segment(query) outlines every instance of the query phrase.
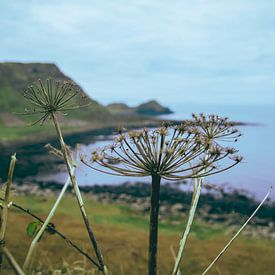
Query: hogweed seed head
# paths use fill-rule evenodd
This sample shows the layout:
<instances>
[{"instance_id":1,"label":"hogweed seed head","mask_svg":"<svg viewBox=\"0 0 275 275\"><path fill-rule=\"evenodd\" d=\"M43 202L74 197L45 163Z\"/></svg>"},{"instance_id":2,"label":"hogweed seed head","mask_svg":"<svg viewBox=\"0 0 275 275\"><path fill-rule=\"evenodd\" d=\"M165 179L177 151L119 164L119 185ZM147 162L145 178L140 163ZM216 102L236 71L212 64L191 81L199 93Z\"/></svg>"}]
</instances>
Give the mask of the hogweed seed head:
<instances>
[{"instance_id":1,"label":"hogweed seed head","mask_svg":"<svg viewBox=\"0 0 275 275\"><path fill-rule=\"evenodd\" d=\"M236 132L232 130L232 126L227 123L225 119L220 118L217 116L194 116L194 120L182 124L177 126L168 126L166 125L154 130L147 129L131 131L128 133L122 133L116 138L115 143L110 146L92 152L90 159L86 158L82 159L82 162L93 169L114 175L144 177L145 176L158 175L162 178L170 180L181 180L189 178L198 178L207 176L224 171L234 166L241 161L241 158L236 156L237 151L233 148L224 147L219 144L219 139L235 139Z\"/></svg>"},{"instance_id":2,"label":"hogweed seed head","mask_svg":"<svg viewBox=\"0 0 275 275\"><path fill-rule=\"evenodd\" d=\"M39 123L43 124L47 118L51 118L52 114L59 114L66 115L66 112L70 110L76 109L82 106L87 105L89 100L86 96L73 82L65 81L63 82L59 81L53 82L50 78L43 82L39 79L37 82L29 86L26 91L22 94L32 107L28 109L25 109L25 114L30 115L36 114L39 115L39 119L35 122L33 124Z\"/></svg>"},{"instance_id":3,"label":"hogweed seed head","mask_svg":"<svg viewBox=\"0 0 275 275\"><path fill-rule=\"evenodd\" d=\"M234 124L228 121L228 118L223 118L216 115L209 115L207 116L203 114L198 114L200 115L193 114L193 122L197 127L201 134L210 140L217 141L219 140L224 141L232 141L236 142L241 135L241 134L234 126Z\"/></svg>"}]
</instances>

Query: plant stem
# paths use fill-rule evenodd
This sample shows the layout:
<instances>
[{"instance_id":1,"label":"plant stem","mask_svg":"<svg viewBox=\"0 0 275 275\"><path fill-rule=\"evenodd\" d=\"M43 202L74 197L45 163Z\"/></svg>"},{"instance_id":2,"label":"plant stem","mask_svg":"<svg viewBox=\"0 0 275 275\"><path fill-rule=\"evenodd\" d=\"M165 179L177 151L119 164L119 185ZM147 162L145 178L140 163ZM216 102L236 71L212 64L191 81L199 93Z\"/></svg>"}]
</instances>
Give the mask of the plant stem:
<instances>
[{"instance_id":1,"label":"plant stem","mask_svg":"<svg viewBox=\"0 0 275 275\"><path fill-rule=\"evenodd\" d=\"M22 275L26 274L24 272L14 258L10 252L5 246L3 249L3 253L4 253L9 263L13 269L16 275Z\"/></svg>"},{"instance_id":2,"label":"plant stem","mask_svg":"<svg viewBox=\"0 0 275 275\"><path fill-rule=\"evenodd\" d=\"M172 245L170 245L170 250L175 262L176 262L176 255L174 249ZM179 269L177 275L181 275L181 273Z\"/></svg>"},{"instance_id":3,"label":"plant stem","mask_svg":"<svg viewBox=\"0 0 275 275\"><path fill-rule=\"evenodd\" d=\"M258 206L248 219L246 221L243 225L237 232L233 237L221 251L216 257L209 265L204 271L201 275L205 275L213 266L226 251L229 247L242 231L246 226L249 222L255 215L258 211L269 196L271 191L271 187L270 189L266 195Z\"/></svg>"},{"instance_id":4,"label":"plant stem","mask_svg":"<svg viewBox=\"0 0 275 275\"><path fill-rule=\"evenodd\" d=\"M3 251L5 243L5 238L7 223L8 215L8 211L10 200L9 202L10 188L11 188L14 171L14 169L16 161L16 154L13 154L11 158L7 181L6 185L5 192L4 200L2 204L1 218L0 233L0 274L2 274L3 258Z\"/></svg>"},{"instance_id":5,"label":"plant stem","mask_svg":"<svg viewBox=\"0 0 275 275\"><path fill-rule=\"evenodd\" d=\"M175 275L179 275L179 267L183 254L187 239L189 235L190 229L193 222L194 217L199 199L201 191L202 183L203 183L203 179L194 179L194 189L191 206L189 213L188 220L184 233L181 240L180 241L180 245L175 263L173 273L171 274Z\"/></svg>"},{"instance_id":6,"label":"plant stem","mask_svg":"<svg viewBox=\"0 0 275 275\"><path fill-rule=\"evenodd\" d=\"M161 178L158 174L153 174L152 176L151 197L150 219L150 226L149 241L149 245L148 266L148 275L153 275L157 274L157 255L158 233L158 225L159 207L160 185Z\"/></svg>"},{"instance_id":7,"label":"plant stem","mask_svg":"<svg viewBox=\"0 0 275 275\"><path fill-rule=\"evenodd\" d=\"M47 227L49 229L59 236L70 245L83 255L96 266L99 268L101 268L100 267L96 261L90 257L90 255L84 251L78 246L69 239L69 238L59 231L54 227L49 224ZM43 220L35 214L33 213L28 209L26 209L19 205L15 203L14 202L11 206L29 215L37 220L41 223L43 224L44 222L44 220ZM4 199L0 197L0 201L4 201Z\"/></svg>"},{"instance_id":8,"label":"plant stem","mask_svg":"<svg viewBox=\"0 0 275 275\"><path fill-rule=\"evenodd\" d=\"M25 274L14 258L12 254L10 252L5 246L3 249L3 253L4 253L8 261L12 267L16 275L23 275Z\"/></svg>"},{"instance_id":9,"label":"plant stem","mask_svg":"<svg viewBox=\"0 0 275 275\"><path fill-rule=\"evenodd\" d=\"M23 269L27 274L30 268L30 265L33 253L34 253L36 246L44 232L47 229L48 225L53 217L61 200L71 181L69 176L65 183L54 204L50 212L45 221L37 233L31 244L24 262L23 267ZM74 173L75 168L73 168L72 171Z\"/></svg>"},{"instance_id":10,"label":"plant stem","mask_svg":"<svg viewBox=\"0 0 275 275\"><path fill-rule=\"evenodd\" d=\"M68 153L67 147L63 139L62 133L57 119L55 114L53 112L52 114L52 118L56 131L59 141L66 166L69 175L71 180L72 185L74 189L82 216L91 242L97 257L98 261L100 265L100 270L104 273L102 274L106 274L108 273L107 268L104 263L103 257L101 253L100 249L98 245L94 234L91 228L86 212L81 194L77 183L75 177L74 173L72 173L72 162L70 157Z\"/></svg>"}]
</instances>

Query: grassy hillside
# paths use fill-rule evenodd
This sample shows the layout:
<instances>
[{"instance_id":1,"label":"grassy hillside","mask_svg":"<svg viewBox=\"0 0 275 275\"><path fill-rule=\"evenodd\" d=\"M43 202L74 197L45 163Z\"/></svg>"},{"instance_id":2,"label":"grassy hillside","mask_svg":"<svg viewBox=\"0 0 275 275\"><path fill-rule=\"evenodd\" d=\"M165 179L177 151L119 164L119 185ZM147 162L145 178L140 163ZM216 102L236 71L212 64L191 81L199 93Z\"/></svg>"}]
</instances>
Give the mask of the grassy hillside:
<instances>
[{"instance_id":1,"label":"grassy hillside","mask_svg":"<svg viewBox=\"0 0 275 275\"><path fill-rule=\"evenodd\" d=\"M116 103L110 104L106 106L109 111L114 114L136 115L139 116L156 116L165 114L169 114L173 113L170 109L161 105L156 101L155 100L151 100L151 101L141 104L135 107L130 107L127 105L123 103Z\"/></svg>"},{"instance_id":2,"label":"grassy hillside","mask_svg":"<svg viewBox=\"0 0 275 275\"><path fill-rule=\"evenodd\" d=\"M31 127L27 127L27 122L32 122L36 121L36 117L23 116L17 114L23 112L28 105L22 94L29 85L35 82L39 79L44 80L51 78L54 80L66 81L64 80L72 81L70 78L63 74L55 64L35 63L0 63L0 142L5 142L31 139L44 139L52 136L53 132L49 123L43 126L37 125ZM89 98L90 103L89 106L68 112L68 116L62 116L60 119L64 133L78 133L93 129L101 129L107 127L113 127L114 129L120 126L144 126L152 123L155 125L159 123L155 120L137 115L128 115L110 112L108 108ZM84 94L86 93L78 86Z\"/></svg>"},{"instance_id":3,"label":"grassy hillside","mask_svg":"<svg viewBox=\"0 0 275 275\"><path fill-rule=\"evenodd\" d=\"M26 87L39 79L44 80L50 77L53 79L62 81L67 80L71 80L70 78L63 74L55 64L29 63L0 63L0 125L12 126L16 124L14 120L18 120L17 126L23 125L19 123L26 117L15 117L10 113L17 112L22 112L26 106L26 103L21 94L26 88ZM95 101L91 99L90 102L90 106L88 107L73 111L72 116L76 119L87 121L101 121L105 122L112 121L112 116L106 108Z\"/></svg>"}]
</instances>

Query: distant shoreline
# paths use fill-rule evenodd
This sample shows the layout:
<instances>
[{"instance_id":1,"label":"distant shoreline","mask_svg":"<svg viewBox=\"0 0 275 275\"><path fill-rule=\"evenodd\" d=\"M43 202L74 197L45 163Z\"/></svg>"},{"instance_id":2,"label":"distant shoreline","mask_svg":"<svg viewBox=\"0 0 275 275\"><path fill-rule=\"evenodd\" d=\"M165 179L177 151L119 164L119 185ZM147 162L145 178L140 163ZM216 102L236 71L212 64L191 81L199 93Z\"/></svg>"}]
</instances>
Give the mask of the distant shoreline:
<instances>
[{"instance_id":1,"label":"distant shoreline","mask_svg":"<svg viewBox=\"0 0 275 275\"><path fill-rule=\"evenodd\" d=\"M1 161L0 178L6 178L9 164L10 156L16 152L19 161L16 167L16 171L15 176L18 178L22 178L27 176L36 176L41 170L47 173L50 171L51 173L58 172L56 167L62 163L61 161L49 155L48 151L43 147L49 143L58 148L58 143L54 131L48 136L40 138L33 136L32 139L26 140L7 142L0 142L0 153ZM69 146L74 147L79 143L82 144L88 144L97 142L99 137L106 137L106 139L117 132L117 127L113 126L92 128L77 132L64 133L64 139ZM163 121L168 121L174 124L178 124L183 121L177 120L167 120L155 118L144 118L142 121L134 123L122 123L128 130L144 127L152 128L160 126ZM241 122L235 122L235 126L258 126L258 124L245 123Z\"/></svg>"}]
</instances>

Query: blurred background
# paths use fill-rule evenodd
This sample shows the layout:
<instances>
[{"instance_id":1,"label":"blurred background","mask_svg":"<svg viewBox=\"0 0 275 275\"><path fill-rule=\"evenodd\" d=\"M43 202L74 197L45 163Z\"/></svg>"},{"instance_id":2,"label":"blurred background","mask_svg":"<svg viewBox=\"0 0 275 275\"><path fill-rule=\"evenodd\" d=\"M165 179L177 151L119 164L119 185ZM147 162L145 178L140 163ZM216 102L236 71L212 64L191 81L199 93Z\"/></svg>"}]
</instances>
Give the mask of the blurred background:
<instances>
[{"instance_id":1,"label":"blurred background","mask_svg":"<svg viewBox=\"0 0 275 275\"><path fill-rule=\"evenodd\" d=\"M36 1L1 1L0 15L1 19L0 32L2 39L0 47L0 62L30 63L50 63L49 68L32 64L23 68L12 63L8 68L2 63L0 94L2 108L1 125L9 128L19 126L21 118L15 118L8 115L8 107L12 111L24 108L14 99L8 102L6 91L23 89L39 76L44 78L61 72L78 83L91 98L104 106L115 103L115 111L123 113L125 106L120 103L133 107L153 99L171 110L173 114L162 118L183 120L190 117L192 112L216 113L222 116L227 116L232 120L248 124L240 128L244 134L239 144L240 153L245 157L245 163L228 173L215 177L213 181L226 182L248 189L254 194L261 196L273 182L272 177L274 149L273 143L275 131L275 80L274 76L275 62L275 26L274 21L275 1L208 1L204 0L188 1L131 1L47 1L43 3ZM0 134L3 140L16 139L16 135L22 136L22 130L12 133L10 128ZM108 118L103 119L101 114L97 123L100 128L108 123ZM95 182L103 182L108 179L97 178ZM10 79L9 83L4 78L5 73ZM84 119L93 120L93 118L83 115Z\"/></svg>"}]
</instances>

